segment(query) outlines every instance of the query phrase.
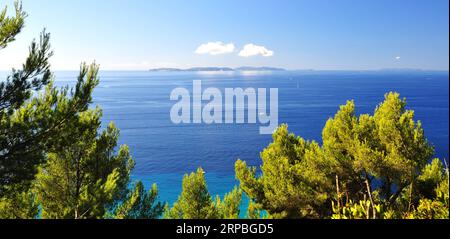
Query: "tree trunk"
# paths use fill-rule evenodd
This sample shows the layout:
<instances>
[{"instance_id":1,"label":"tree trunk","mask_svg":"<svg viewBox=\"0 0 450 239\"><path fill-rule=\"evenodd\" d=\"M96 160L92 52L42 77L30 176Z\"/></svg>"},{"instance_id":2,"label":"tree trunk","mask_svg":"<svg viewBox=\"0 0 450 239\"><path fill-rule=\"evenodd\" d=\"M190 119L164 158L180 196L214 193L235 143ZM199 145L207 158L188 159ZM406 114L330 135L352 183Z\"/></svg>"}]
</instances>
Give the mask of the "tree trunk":
<instances>
[{"instance_id":1,"label":"tree trunk","mask_svg":"<svg viewBox=\"0 0 450 239\"><path fill-rule=\"evenodd\" d=\"M376 211L374 202L372 196L371 189L369 181L366 176L366 178L365 182L367 189L367 190L371 204L373 213L373 219L376 219Z\"/></svg>"},{"instance_id":2,"label":"tree trunk","mask_svg":"<svg viewBox=\"0 0 450 239\"><path fill-rule=\"evenodd\" d=\"M337 174L336 176L336 184L337 196L337 200L338 214L340 219L341 215L341 210L340 212L341 208L340 193L339 182L339 178Z\"/></svg>"}]
</instances>

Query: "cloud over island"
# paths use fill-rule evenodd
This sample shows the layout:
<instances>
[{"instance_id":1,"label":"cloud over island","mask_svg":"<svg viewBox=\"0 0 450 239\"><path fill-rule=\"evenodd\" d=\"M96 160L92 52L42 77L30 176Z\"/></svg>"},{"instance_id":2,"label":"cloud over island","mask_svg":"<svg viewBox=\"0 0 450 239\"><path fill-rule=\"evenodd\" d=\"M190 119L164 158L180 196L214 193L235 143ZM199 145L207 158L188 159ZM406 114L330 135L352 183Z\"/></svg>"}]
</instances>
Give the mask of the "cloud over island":
<instances>
[{"instance_id":1,"label":"cloud over island","mask_svg":"<svg viewBox=\"0 0 450 239\"><path fill-rule=\"evenodd\" d=\"M200 45L195 52L197 54L201 54L218 55L232 53L235 51L235 47L233 43L230 43L226 44L222 42L218 41L219 42L210 42Z\"/></svg>"},{"instance_id":2,"label":"cloud over island","mask_svg":"<svg viewBox=\"0 0 450 239\"><path fill-rule=\"evenodd\" d=\"M258 55L266 57L270 57L274 55L274 51L272 51L263 46L260 46L252 44L246 44L243 49L240 51L239 56L243 57L247 57L256 56Z\"/></svg>"},{"instance_id":3,"label":"cloud over island","mask_svg":"<svg viewBox=\"0 0 450 239\"><path fill-rule=\"evenodd\" d=\"M210 42L202 44L196 49L195 53L201 55L211 55L213 56L227 54L235 52L236 46L232 43L226 43L219 41L214 42ZM270 57L274 55L274 51L268 49L264 46L256 45L251 43L244 45L243 49L239 52L238 56L249 58L247 57L257 56Z\"/></svg>"}]
</instances>

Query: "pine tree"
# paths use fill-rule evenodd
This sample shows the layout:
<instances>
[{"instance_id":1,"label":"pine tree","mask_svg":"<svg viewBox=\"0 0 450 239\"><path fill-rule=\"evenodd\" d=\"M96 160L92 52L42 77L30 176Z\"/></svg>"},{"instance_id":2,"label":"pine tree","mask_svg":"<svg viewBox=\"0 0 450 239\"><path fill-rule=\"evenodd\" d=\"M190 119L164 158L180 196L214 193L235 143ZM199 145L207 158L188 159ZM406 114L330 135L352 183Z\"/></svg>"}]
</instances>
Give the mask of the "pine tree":
<instances>
[{"instance_id":1,"label":"pine tree","mask_svg":"<svg viewBox=\"0 0 450 239\"><path fill-rule=\"evenodd\" d=\"M237 187L230 193L225 196L223 201L220 200L220 197L216 197L216 201L213 200L207 188L204 172L200 167L196 173L184 176L182 184L182 193L171 209L167 203L166 205L164 218L169 219L230 219L239 217L242 192Z\"/></svg>"},{"instance_id":2,"label":"pine tree","mask_svg":"<svg viewBox=\"0 0 450 239\"><path fill-rule=\"evenodd\" d=\"M214 205L217 211L219 219L237 219L239 218L241 202L242 198L242 191L237 187L236 186L233 190L225 195L223 200L218 196L216 196L216 201L215 199Z\"/></svg>"},{"instance_id":3,"label":"pine tree","mask_svg":"<svg viewBox=\"0 0 450 239\"><path fill-rule=\"evenodd\" d=\"M54 54L50 49L50 34L43 31L38 42L33 41L29 49L29 54L21 69L14 69L5 81L0 82L0 213L2 218L34 218L36 213L35 197L30 188L40 164L46 160L46 151L59 143L59 135L70 121L80 112L85 111L91 102L91 94L97 83L95 78L84 77L79 78L75 88L70 93L67 88L59 90L53 86L53 75L50 70L49 58ZM21 2L15 1L15 16L8 18L6 8L0 13L0 50L4 48L15 39L22 29L27 15L22 9Z\"/></svg>"},{"instance_id":4,"label":"pine tree","mask_svg":"<svg viewBox=\"0 0 450 239\"><path fill-rule=\"evenodd\" d=\"M21 2L17 1L15 3L15 17L7 17L7 6L0 12L0 50L5 48L9 43L15 40L16 35L18 35L21 31L24 26L25 20L27 15L22 9Z\"/></svg>"},{"instance_id":5,"label":"pine tree","mask_svg":"<svg viewBox=\"0 0 450 239\"><path fill-rule=\"evenodd\" d=\"M154 184L150 190L146 192L143 183L139 181L140 182L135 183L134 187L129 193L123 203L118 206L111 217L117 219L156 219L160 217L164 211L164 207L162 203L156 202L158 191L156 184Z\"/></svg>"},{"instance_id":6,"label":"pine tree","mask_svg":"<svg viewBox=\"0 0 450 239\"><path fill-rule=\"evenodd\" d=\"M142 183L137 183L133 189L129 190L131 172L136 164L130 155L127 145L120 146L116 152L119 131L112 122L103 132L98 133L101 127L101 109L87 109L80 113L72 120L67 122L66 127L59 135L58 144L48 149L46 163L41 166L37 175L33 190L36 194L42 213L41 218L64 219L95 219L108 217L134 219L143 218L154 218L160 216L162 212L162 207L159 203L154 205L157 195L157 191L155 187L146 195ZM96 78L98 71L98 65L84 65L80 71L89 78ZM111 215L111 211L116 213Z\"/></svg>"},{"instance_id":7,"label":"pine tree","mask_svg":"<svg viewBox=\"0 0 450 239\"><path fill-rule=\"evenodd\" d=\"M431 163L426 165L423 169L421 173L418 177L418 181L416 186L417 188L417 192L421 194L416 196L423 198L431 199L435 197L436 186L443 182L445 178L445 171L443 163L438 159L434 159Z\"/></svg>"},{"instance_id":8,"label":"pine tree","mask_svg":"<svg viewBox=\"0 0 450 239\"><path fill-rule=\"evenodd\" d=\"M326 174L326 166L322 165L321 153L319 145L314 142L308 142L301 138L288 133L288 125L281 125L273 136L273 142L261 153L262 163L261 170L262 176L257 177L257 169L254 167L248 168L245 162L238 160L235 165L236 171L236 176L240 182L240 186L245 193L261 208L265 210L270 218L317 218L322 216L325 204L329 199L327 192L331 191L331 185Z\"/></svg>"},{"instance_id":9,"label":"pine tree","mask_svg":"<svg viewBox=\"0 0 450 239\"><path fill-rule=\"evenodd\" d=\"M165 217L169 219L210 219L215 217L216 213L212 198L207 188L206 182L204 176L204 172L200 167L196 173L184 176L182 184L182 192L177 201L169 211L167 211Z\"/></svg>"},{"instance_id":10,"label":"pine tree","mask_svg":"<svg viewBox=\"0 0 450 239\"><path fill-rule=\"evenodd\" d=\"M376 209L374 205L380 204L386 210L399 207L398 198L408 195L411 199L402 210L409 211L418 202L411 198L415 193L418 175L430 159L434 152L425 137L420 121L414 122L414 112L406 109L406 100L400 98L399 94L391 92L385 96L385 101L376 108L373 116L366 114L356 117L354 102L349 102L341 108L334 118L328 121L323 132L323 149L325 156L330 162L339 181L340 191L344 197L339 196L338 201L351 201L370 200L372 217L376 217ZM379 186L375 187L374 181Z\"/></svg>"},{"instance_id":11,"label":"pine tree","mask_svg":"<svg viewBox=\"0 0 450 239\"><path fill-rule=\"evenodd\" d=\"M36 194L31 191L31 189L26 191L16 190L13 189L7 196L0 198L0 219L33 219L37 218L39 211L39 204L37 200Z\"/></svg>"},{"instance_id":12,"label":"pine tree","mask_svg":"<svg viewBox=\"0 0 450 239\"><path fill-rule=\"evenodd\" d=\"M50 70L49 59L53 54L50 48L50 35L44 31L41 36L39 42L33 41L29 49L29 54L21 69L13 69L11 75L4 81L0 82L0 197L4 197L8 192L27 191L37 171L38 165L45 160L45 151L49 148L58 144L58 135L68 122L80 112L86 110L91 101L91 94L97 83L96 78L80 77L75 88L69 93L67 89L59 90L53 86L53 76ZM15 3L16 13L15 17L6 17L6 9L0 13L0 49L5 47L14 40L23 27L26 14L22 9L20 1ZM38 93L44 88L44 93ZM35 97L36 93L41 95Z\"/></svg>"},{"instance_id":13,"label":"pine tree","mask_svg":"<svg viewBox=\"0 0 450 239\"><path fill-rule=\"evenodd\" d=\"M422 174L418 177L417 192L412 200L417 202L418 199L419 201L418 205L413 208L412 211L408 211L405 217L415 219L449 219L449 172L448 168L444 168L442 163L439 159L435 159L423 169Z\"/></svg>"},{"instance_id":14,"label":"pine tree","mask_svg":"<svg viewBox=\"0 0 450 239\"><path fill-rule=\"evenodd\" d=\"M142 195L137 202L129 190L131 170L135 167L127 146L122 146L116 151L119 132L112 123L99 135L101 124L101 112L99 108L89 109L94 88L99 84L97 64L90 65L82 64L76 85L72 88L54 88L54 77L50 70L49 59L53 54L50 48L50 35L44 31L38 43L33 40L27 59L20 70L13 69L12 74L4 81L0 82L0 218L97 218L102 218L119 208L125 209L127 205L131 205L130 211L121 210L122 215L129 218L158 217L161 213L161 204L154 205L157 191L151 190L148 194L144 195L142 185L138 184L134 191ZM23 28L26 15L20 2L16 2L16 16L6 17L6 9L0 13L0 49L5 48Z\"/></svg>"},{"instance_id":15,"label":"pine tree","mask_svg":"<svg viewBox=\"0 0 450 239\"><path fill-rule=\"evenodd\" d=\"M449 184L445 178L442 164L438 158L429 163L434 151L426 139L420 121L414 121L414 112L406 109L406 101L396 93L390 93L385 95L385 101L377 107L373 116L366 114L356 117L354 101L350 101L340 109L334 117L327 122L323 132L323 147L289 133L286 125L282 125L273 135L273 142L261 153L262 163L260 177L256 167L247 167L246 163L240 160L235 163L236 175L240 182L240 187L251 198L253 211L248 214L253 217L261 210L265 211L270 218L392 218L423 217L430 217L430 214L442 216L443 209L448 208L448 195L437 189Z\"/></svg>"},{"instance_id":16,"label":"pine tree","mask_svg":"<svg viewBox=\"0 0 450 239\"><path fill-rule=\"evenodd\" d=\"M99 135L101 111L98 109L81 112L78 119L71 121L65 130L60 136L60 144L53 148L49 149L47 162L40 169L35 181L35 190L38 196L38 200L42 208L42 218L100 218L104 216L109 206L113 204L115 200L121 199L128 185L130 173L134 166L134 162L129 154L129 149L125 146L120 147L117 154L114 154L119 133L112 123ZM81 71L90 71L95 75L98 70L97 66L92 66L88 69L86 68Z\"/></svg>"}]
</instances>

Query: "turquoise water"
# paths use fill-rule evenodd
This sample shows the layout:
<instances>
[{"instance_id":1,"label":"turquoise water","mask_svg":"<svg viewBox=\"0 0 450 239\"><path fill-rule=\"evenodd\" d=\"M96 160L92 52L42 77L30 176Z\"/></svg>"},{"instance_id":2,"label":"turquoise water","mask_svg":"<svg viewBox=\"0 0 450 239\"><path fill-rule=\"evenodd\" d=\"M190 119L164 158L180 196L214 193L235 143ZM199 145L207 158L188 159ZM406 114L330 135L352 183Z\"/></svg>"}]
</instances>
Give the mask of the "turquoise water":
<instances>
[{"instance_id":1,"label":"turquoise water","mask_svg":"<svg viewBox=\"0 0 450 239\"><path fill-rule=\"evenodd\" d=\"M129 145L137 164L132 178L143 180L147 186L157 182L160 192L160 199L171 203L175 201L181 190L182 174L193 172L200 166L206 171L207 182L211 193L221 195L233 189L237 183L234 177L234 162L238 159L246 160L248 164L256 166L260 164L259 152L271 142L271 135L259 135L259 125L249 124L214 125L174 125L170 119L170 110L174 102L169 97L172 90L177 87L183 87L192 90L192 80L202 80L203 87L215 87L220 89L241 87L266 88L279 88L279 123L288 123L291 131L307 139L321 141L321 132L327 119L335 114L339 107L349 99L355 100L358 113L373 113L374 108L383 100L384 93L395 90L408 100L408 108L416 110L416 118L421 120L428 139L436 148L436 156L448 159L449 151L449 80L448 73L430 72L413 72L407 73L385 72L284 72L269 74L229 74L167 73L133 72L101 72L101 83L94 93L94 102L102 107L104 113L103 124L114 121L121 130L120 143ZM59 85L72 84L75 78L75 72L59 72L56 77Z\"/></svg>"}]
</instances>

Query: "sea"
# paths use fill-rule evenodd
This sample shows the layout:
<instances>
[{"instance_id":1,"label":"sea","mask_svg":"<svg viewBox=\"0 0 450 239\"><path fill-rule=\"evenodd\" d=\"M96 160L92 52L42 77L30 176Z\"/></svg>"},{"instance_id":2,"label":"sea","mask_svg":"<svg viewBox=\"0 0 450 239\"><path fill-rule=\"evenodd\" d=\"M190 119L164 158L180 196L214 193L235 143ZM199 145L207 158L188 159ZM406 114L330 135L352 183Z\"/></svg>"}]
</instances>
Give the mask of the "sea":
<instances>
[{"instance_id":1,"label":"sea","mask_svg":"<svg viewBox=\"0 0 450 239\"><path fill-rule=\"evenodd\" d=\"M321 143L322 130L327 120L337 112L340 106L350 100L354 100L358 114L373 113L378 104L382 102L386 93L393 91L400 93L407 101L407 109L415 110L415 119L421 121L427 138L435 148L437 158L449 159L449 72L425 71L386 71L301 71L267 72L122 72L100 71L100 83L93 95L93 107L98 104L103 110L103 126L113 121L120 130L120 144L125 144L129 146L136 165L132 176L133 180L142 180L148 188L155 182L159 190L159 200L173 204L181 192L183 175L190 173L202 166L205 173L210 194L222 196L233 189L239 183L235 178L234 165L237 159L245 160L251 166L261 165L260 152L272 142L271 135L260 135L260 124L175 124L171 121L170 112L176 101L170 101L170 94L175 88L184 87L192 92L193 80L201 80L203 88L213 87L223 90L227 88L277 88L279 96L279 123L287 123L290 131L301 137ZM58 86L73 85L76 79L77 72L56 72L56 82ZM244 198L243 209L248 202Z\"/></svg>"}]
</instances>

